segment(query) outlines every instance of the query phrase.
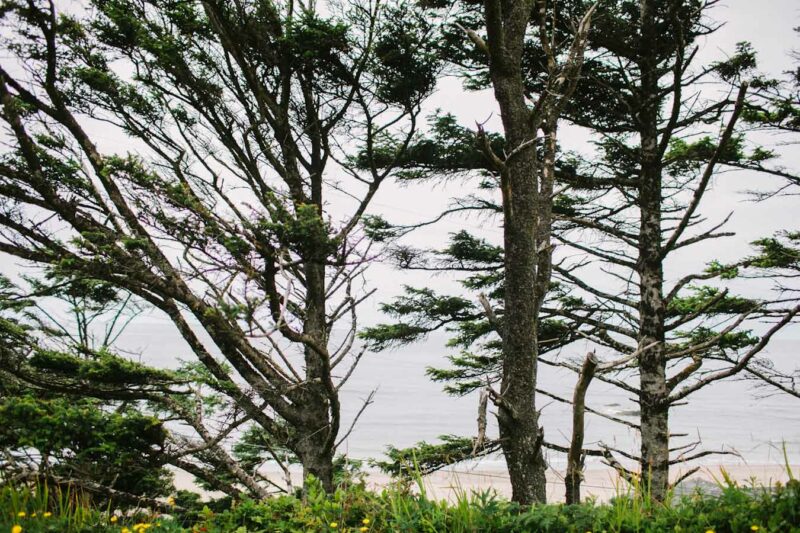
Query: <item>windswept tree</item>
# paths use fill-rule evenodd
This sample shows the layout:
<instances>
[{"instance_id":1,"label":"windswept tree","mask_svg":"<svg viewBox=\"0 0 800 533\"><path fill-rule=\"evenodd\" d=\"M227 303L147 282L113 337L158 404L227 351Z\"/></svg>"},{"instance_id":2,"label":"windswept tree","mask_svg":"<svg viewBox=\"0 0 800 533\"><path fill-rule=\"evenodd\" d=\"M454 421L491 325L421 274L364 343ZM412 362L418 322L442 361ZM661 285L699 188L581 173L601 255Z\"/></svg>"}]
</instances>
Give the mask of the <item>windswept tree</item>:
<instances>
[{"instance_id":1,"label":"windswept tree","mask_svg":"<svg viewBox=\"0 0 800 533\"><path fill-rule=\"evenodd\" d=\"M138 405L137 394L181 388L182 382L175 374L150 370L111 355L113 341L124 329L126 321L136 314L128 296L97 282L44 285L34 280L34 293L64 299L70 319L56 319L52 310L37 309L35 301L5 278L0 278L0 465L0 479L6 482L78 487L98 505L114 502L137 505L163 506L155 499L173 492L172 475L166 468L170 433L162 419ZM105 328L91 328L92 322L101 317L109 319ZM117 390L116 399L110 401L99 392L103 388L108 392ZM82 398L81 390L88 381L92 393Z\"/></svg>"},{"instance_id":2,"label":"windswept tree","mask_svg":"<svg viewBox=\"0 0 800 533\"><path fill-rule=\"evenodd\" d=\"M794 51L791 55L794 60L793 69L786 72L782 78L775 79L761 78L753 91L753 95L743 113L743 120L760 131L767 131L781 140L781 144L791 150L800 142L800 52ZM745 261L757 271L750 276L771 278L776 290L785 298L797 300L800 293L800 287L797 282L800 277L800 233L796 226L755 241L759 252ZM778 151L764 150L762 157L755 160L733 162L734 168L759 171L779 179L779 185L773 189L754 191L760 201L767 201L776 196L794 196L798 194L800 183L800 175L796 170L781 164ZM748 372L751 376L762 381L777 391L800 398L800 366L790 369L777 367L768 360L762 359L749 367ZM800 36L800 28L795 28L795 32Z\"/></svg>"},{"instance_id":3,"label":"windswept tree","mask_svg":"<svg viewBox=\"0 0 800 533\"><path fill-rule=\"evenodd\" d=\"M501 341L498 389L490 388L499 424L499 444L507 463L514 501L524 504L545 501L545 460L542 452L543 434L536 405L537 361L540 349L541 308L549 289L552 266L552 233L558 121L578 81L594 6L572 20L574 34L557 34L554 23L561 15L558 5L543 1L490 1L481 6L468 1L456 6L448 22L452 31L444 36L445 56L459 67L466 55L473 64L464 75L479 77L491 88L500 110L503 129L502 136L488 134L481 126L476 132L465 132L445 116L435 124L432 134L456 134L462 144L443 146L440 139L418 139L402 163L416 179L482 169L488 182L500 189L504 237L502 251L461 234L453 245L487 252L477 263L492 263L503 271L502 288L490 280L472 280L479 284L496 285L494 297L502 301L502 324L488 301L485 308L460 298L441 298L429 291L409 291L407 314L439 314L421 321L446 324L455 316L478 323L482 315ZM381 345L413 338L437 326L404 323L371 329L364 334ZM468 271L472 257L464 256L464 268L427 266L400 251L400 258L408 267ZM533 68L539 84L535 89L528 83L525 58L532 42L539 56ZM430 8L444 8L446 3L428 2Z\"/></svg>"},{"instance_id":4,"label":"windswept tree","mask_svg":"<svg viewBox=\"0 0 800 533\"><path fill-rule=\"evenodd\" d=\"M584 305L584 310L564 309L563 316L596 329L585 333L599 345L624 354L638 354L623 370L639 379L636 386L629 377L617 383L637 398L641 410L639 472L655 500L667 497L670 466L694 457L687 446L671 443L669 411L701 388L742 373L752 364L773 336L795 318L800 308L787 300L765 298L762 294L736 295L728 284L750 266L746 261L724 265L709 258L682 271L671 270L677 256L735 234L724 229L731 215L712 221L702 211L714 194L712 186L729 167L747 167L766 158L767 150L750 147L741 131L741 117L748 104L748 90L761 81L753 76L754 52L744 43L725 61L698 65L699 40L720 27L711 19L714 2L677 0L669 2L618 2L614 15L600 20L589 44L593 57L565 115L575 124L591 129L598 137L596 156L577 160L563 179L584 191L574 213L562 218L568 227L557 236L566 257L555 270L562 281L576 288L572 295Z\"/></svg>"},{"instance_id":5,"label":"windswept tree","mask_svg":"<svg viewBox=\"0 0 800 533\"><path fill-rule=\"evenodd\" d=\"M333 486L332 459L343 435L339 391L361 355L353 351L357 307L369 293L360 282L370 255L361 220L378 188L395 167L384 158L401 159L414 134L421 101L434 87L438 63L430 51L429 26L413 8L401 2L278 2L97 0L74 12L58 12L54 1L7 1L2 6L3 48L0 88L4 145L0 166L0 250L67 280L95 280L135 295L167 316L196 357L195 369L211 392L233 411L206 418L189 404L171 403L187 426L189 458L208 455L250 493L265 495L261 482L239 466L224 442L236 429L248 424L266 436L263 440L290 451L329 490ZM128 394L160 394L145 383ZM92 381L82 380L82 394L92 396ZM103 142L109 134L124 140L124 146ZM177 466L202 475L197 462Z\"/></svg>"},{"instance_id":6,"label":"windswept tree","mask_svg":"<svg viewBox=\"0 0 800 533\"><path fill-rule=\"evenodd\" d=\"M734 235L723 228L729 219L710 220L703 214L721 172L737 168L766 172L776 153L748 143L742 116L755 112L756 94L772 83L755 75L755 53L744 43L725 61L698 65L699 42L719 27L711 18L713 2L678 0L667 2L640 0L604 3L594 22L578 87L561 112L562 119L591 133L596 145L595 153L558 153L554 166L557 197L552 235L556 248L549 298L539 303L544 320L537 325L541 346L558 348L581 336L611 355L596 376L630 393L640 403L640 423L631 425L642 435L640 452L622 452L639 464L639 472L627 472L609 449L595 450L627 476L640 474L654 499L663 499L668 492L670 466L712 451L696 451L694 444L671 444L669 410L703 387L740 375L764 363L757 358L772 337L795 319L800 309L789 298L734 294L729 283L767 267L768 258L747 257L728 263L700 260L676 275L671 262L682 253ZM505 353L493 352L490 321L506 322L512 309L492 303L493 291L507 289L509 250L465 234L457 234L450 247L423 260L409 250L398 249L400 266L468 272L465 287L489 292L481 307L479 298L436 297L432 292L414 290L385 308L401 322L373 331L378 342L402 341L444 326L456 331L452 344L470 350L452 358L453 368L431 371L433 378L450 381L450 391L465 391L502 379ZM423 168L461 173L477 166L469 156L461 166L446 156L467 145L464 133L446 121L440 121L423 154L435 158ZM530 43L523 56L525 82L532 92L543 87L540 46ZM497 203L478 194L458 201L446 214L501 212ZM590 8L590 2L560 2L555 35L567 34L570 22ZM461 64L473 68L469 83L482 88L490 82L474 56L460 55ZM545 357L541 360L580 372L580 362ZM775 116L785 126L793 117L784 100L773 100L783 113ZM487 143L501 145L505 139L486 136ZM498 185L484 179L485 189ZM535 302L538 292L526 293Z\"/></svg>"}]
</instances>

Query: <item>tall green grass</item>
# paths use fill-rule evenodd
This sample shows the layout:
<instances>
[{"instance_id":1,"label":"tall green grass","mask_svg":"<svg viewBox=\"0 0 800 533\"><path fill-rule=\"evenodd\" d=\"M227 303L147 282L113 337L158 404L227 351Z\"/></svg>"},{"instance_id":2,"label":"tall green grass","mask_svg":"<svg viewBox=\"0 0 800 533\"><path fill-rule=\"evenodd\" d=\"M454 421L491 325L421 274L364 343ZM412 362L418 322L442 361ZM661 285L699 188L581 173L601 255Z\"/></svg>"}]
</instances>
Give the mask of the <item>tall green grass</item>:
<instances>
[{"instance_id":1,"label":"tall green grass","mask_svg":"<svg viewBox=\"0 0 800 533\"><path fill-rule=\"evenodd\" d=\"M359 533L475 533L479 532L516 533L531 532L554 533L689 533L800 533L800 483L790 471L789 482L768 487L736 484L723 470L718 480L721 494L714 496L697 493L660 503L652 502L643 487L635 485L619 487L616 497L606 503L589 502L578 505L551 504L522 508L489 491L469 493L457 488L451 502L437 501L428 496L421 478L410 484L397 484L380 491L370 490L362 480L350 480L332 494L326 494L319 483L311 479L304 494L279 496L263 501L220 502L204 504L196 500L180 516L170 517L131 509L111 522L118 510L93 508L81 492L65 488L0 486L0 533L10 532L15 525L21 526L24 532L73 532L160 533L164 532L253 533L338 532ZM135 529L137 522L148 527Z\"/></svg>"},{"instance_id":2,"label":"tall green grass","mask_svg":"<svg viewBox=\"0 0 800 533\"><path fill-rule=\"evenodd\" d=\"M428 498L424 490L412 491L405 487L396 487L373 493L361 484L352 485L326 497L316 482L311 484L305 498L283 497L259 503L244 502L223 513L211 516L204 522L210 531L265 532L316 532L429 533L450 532L457 533L480 532L516 533L531 532L554 533L660 533L664 532L765 533L800 533L800 482L793 480L784 485L777 484L771 487L741 487L731 482L722 482L720 496L708 496L700 493L673 499L664 504L652 502L643 489L634 485L623 490L608 503L598 504L593 502L568 506L559 504L541 505L523 509L489 492L472 493L458 492L451 502L434 501Z\"/></svg>"},{"instance_id":3,"label":"tall green grass","mask_svg":"<svg viewBox=\"0 0 800 533\"><path fill-rule=\"evenodd\" d=\"M87 494L70 486L50 486L45 484L14 486L9 483L0 484L0 533L16 532L17 528L22 533L55 532L113 532L120 533L126 529L131 533L154 533L184 531L176 521L163 519L158 515L145 510L129 509L124 515L112 513L111 509L99 509L93 506ZM143 523L148 527L134 527Z\"/></svg>"}]
</instances>

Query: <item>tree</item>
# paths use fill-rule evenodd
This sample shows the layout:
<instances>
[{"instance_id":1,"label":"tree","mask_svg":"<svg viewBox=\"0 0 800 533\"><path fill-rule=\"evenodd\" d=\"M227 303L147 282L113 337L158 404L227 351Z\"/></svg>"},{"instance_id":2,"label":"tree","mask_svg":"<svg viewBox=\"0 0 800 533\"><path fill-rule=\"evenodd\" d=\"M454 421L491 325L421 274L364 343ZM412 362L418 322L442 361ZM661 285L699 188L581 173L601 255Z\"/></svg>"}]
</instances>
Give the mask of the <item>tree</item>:
<instances>
[{"instance_id":1,"label":"tree","mask_svg":"<svg viewBox=\"0 0 800 533\"><path fill-rule=\"evenodd\" d=\"M433 87L438 66L429 49L429 24L405 3L303 3L196 1L96 0L85 13L57 13L54 1L6 2L2 10L5 58L0 73L0 102L7 141L0 165L0 250L68 279L101 281L144 300L168 317L198 359L192 373L230 411L211 420L165 393L158 398L179 414L197 441L183 444L197 458L204 452L252 493L265 495L261 482L239 468L222 443L238 426L254 424L298 457L306 475L315 475L327 489L332 489L332 460L342 435L338 392L362 354L353 350L357 307L369 293L358 283L370 256L361 220L376 192L395 165L376 165L376 145L399 159L414 134L421 101ZM103 148L101 126L130 142L128 154ZM184 460L176 465L200 477L213 478L213 471ZM337 327L347 332L342 339L331 335ZM345 198L332 209L336 193Z\"/></svg>"},{"instance_id":2,"label":"tree","mask_svg":"<svg viewBox=\"0 0 800 533\"><path fill-rule=\"evenodd\" d=\"M136 365L113 365L108 342L121 332L122 320L112 320L104 332L102 349L94 345L88 325L106 311L118 306L117 292L102 284L44 287L37 282L37 292L61 295L73 304L70 308L77 320L75 329L65 322L54 323L49 313L35 309L33 301L24 297L6 278L0 280L0 393L0 447L3 459L0 463L0 476L5 482L58 485L78 487L98 505L104 505L111 500L126 504L157 504L154 499L173 492L172 475L165 467L169 433L163 420L139 408L136 402L115 402L63 392L64 381L57 379L44 388L41 384L54 376L52 370L60 367L62 375L72 373L74 378L97 381L122 380ZM151 383L163 382L170 375L153 373L149 377ZM126 316L126 306L123 302L114 312L117 319ZM84 372L82 377L75 367L81 364Z\"/></svg>"},{"instance_id":3,"label":"tree","mask_svg":"<svg viewBox=\"0 0 800 533\"><path fill-rule=\"evenodd\" d=\"M800 309L783 301L733 295L724 285L748 265L708 265L689 272L670 285L665 265L682 249L733 235L722 230L727 220L708 222L701 214L701 205L713 194L710 185L721 169L760 160L765 152L759 148L748 153L743 135L736 130L745 105L755 57L745 44L724 62L696 66L697 40L718 27L707 16L714 3L683 1L660 3L646 1L619 3L619 16L599 22L589 46L598 56L587 65L583 81L565 114L576 123L601 134L598 158L579 163L575 179L598 191L567 220L575 230L559 234L558 240L567 248L586 254L592 261L565 262L557 270L564 281L577 284L584 311L564 313L597 326L601 333L587 333L597 344L626 353L642 350L632 370L639 380L638 388L624 383L624 388L637 396L641 410L640 473L655 500L665 498L669 484L669 466L693 456L680 447L670 447L669 410L701 388L744 371L778 331L792 321ZM606 280L580 284L594 261L602 262ZM752 331L760 317L773 320L759 335ZM699 92L699 84L711 82L722 95ZM592 102L601 94L606 100L605 106L588 108L584 96ZM671 450L680 450L677 457L671 457ZM591 235L593 246L584 244Z\"/></svg>"},{"instance_id":4,"label":"tree","mask_svg":"<svg viewBox=\"0 0 800 533\"><path fill-rule=\"evenodd\" d=\"M502 325L492 325L502 340L501 378L499 391L492 390L492 400L498 408L500 443L510 474L513 500L523 504L545 501L545 461L542 453L543 435L535 402L540 314L550 283L552 254L551 237L558 119L578 81L593 9L589 8L575 22L574 36L565 43L556 40L550 17L559 17L558 8L545 1L487 1L483 7L466 1L456 15L454 26L462 31L461 40L470 39L472 51L465 54L476 58L499 106L503 127L502 144L497 136L488 136L480 125L474 137L484 158L437 151L435 141L421 140L410 151L403 165L418 172L458 172L474 169L471 164L486 168L501 190L504 236L503 253L461 235L465 245L485 249L490 263L502 258L503 274L502 298L504 311ZM452 313L476 318L467 301L456 299L438 301L430 291L411 291L409 311L422 309L413 299L427 300L446 323ZM543 85L534 93L526 83L523 58L530 40L535 40L542 52L538 66ZM378 341L404 340L424 332L428 327L415 328L401 325L372 329L365 336ZM437 126L449 133L464 134L445 117ZM459 55L446 54L454 63L459 64ZM469 153L463 144L456 149ZM441 7L437 2L430 2L432 8ZM424 151L426 146L434 149L433 153Z\"/></svg>"},{"instance_id":5,"label":"tree","mask_svg":"<svg viewBox=\"0 0 800 533\"><path fill-rule=\"evenodd\" d=\"M800 53L794 51L791 56L795 61L794 69L786 72L782 79L772 79L762 76L755 85L753 97L743 112L743 120L762 131L779 134L783 144L791 146L797 144L800 131ZM757 270L752 277L766 277L772 280L781 296L796 299L799 290L795 282L800 272L800 234L794 229L779 232L773 236L760 239L753 243L759 251L756 255L747 259L747 264ZM779 178L782 184L775 190L759 191L758 200L767 201L776 195L795 195L800 181L800 176L781 165L776 152L762 149L761 157L747 161L734 163L735 168L754 170ZM759 360L747 370L751 376L780 392L800 398L800 366L792 371L777 368L768 360ZM800 28L795 28L795 32L800 33Z\"/></svg>"},{"instance_id":6,"label":"tree","mask_svg":"<svg viewBox=\"0 0 800 533\"><path fill-rule=\"evenodd\" d=\"M639 474L626 471L608 448L583 452L600 454L627 476L641 475L655 500L666 497L671 465L712 452L691 453L695 445L670 446L669 411L700 388L742 374L760 364L758 356L772 337L795 318L800 309L787 299L735 295L726 285L733 279L755 273L756 260L744 258L731 264L696 264L673 283L667 265L679 252L733 235L722 229L727 219L711 223L702 216L702 205L714 194L710 186L722 170L737 168L762 170L764 158L774 156L765 148L748 149L740 118L754 103L748 99L749 86L766 83L754 75L755 55L746 43L725 61L697 66L698 41L718 28L708 16L714 2L636 0L605 3L589 37L587 55L578 86L562 112L562 119L592 132L597 149L594 154L560 153L554 167L559 196L554 213L553 239L558 245L549 295L540 311L549 320L539 323L539 336L559 348L579 337L589 338L601 349L615 354L595 376L636 396L641 408L640 424L630 424L642 433L640 454L620 451L639 463ZM434 298L433 294L410 290L407 296L385 307L402 322L375 331L378 341L405 340L443 326L457 331L451 344L470 351L451 359L455 368L430 371L434 378L448 381L451 392L469 391L499 379L503 360L493 349L490 321L505 320L510 309L490 305L484 321L479 305L466 298ZM508 281L502 266L508 251L465 234L458 234L449 248L424 260L407 250L397 252L402 267L437 268L470 272L463 285L470 289L493 291ZM462 134L442 121L424 152L435 157L428 167L464 172L474 163L452 166L446 152L429 148L463 142ZM544 84L538 73L541 49L531 43L523 57L525 80L533 92ZM460 201L445 214L470 212L497 213L498 205L475 194ZM570 21L588 9L589 2L561 2L559 21ZM468 80L476 87L487 86L486 74L472 56L461 60L476 69ZM539 357L541 361L581 372L580 362ZM556 32L567 33L568 25L558 23ZM542 334L544 324L553 326L550 336Z\"/></svg>"}]
</instances>

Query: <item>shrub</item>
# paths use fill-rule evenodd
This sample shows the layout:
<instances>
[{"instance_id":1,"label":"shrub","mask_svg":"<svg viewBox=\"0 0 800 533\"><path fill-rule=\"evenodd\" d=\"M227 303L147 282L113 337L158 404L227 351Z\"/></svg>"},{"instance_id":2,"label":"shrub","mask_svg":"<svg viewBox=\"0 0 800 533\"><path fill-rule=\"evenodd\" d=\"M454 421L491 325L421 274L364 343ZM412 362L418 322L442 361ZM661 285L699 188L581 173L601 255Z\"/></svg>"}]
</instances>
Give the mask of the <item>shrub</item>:
<instances>
[{"instance_id":1,"label":"shrub","mask_svg":"<svg viewBox=\"0 0 800 533\"><path fill-rule=\"evenodd\" d=\"M280 496L259 502L248 500L231 503L222 511L213 511L226 503L222 501L198 509L200 501L193 501L194 511L186 516L169 517L147 512L126 512L113 521L111 509L96 509L79 493L60 490L2 487L0 491L0 533L11 531L15 525L21 526L23 533L41 532L162 533L192 532L213 533L297 533L302 532L347 533L485 533L588 533L707 533L800 533L800 483L796 480L769 488L740 487L730 481L716 497L699 493L683 497L665 505L652 503L635 492L619 496L608 503L571 505L552 504L521 508L489 492L468 494L460 492L452 503L430 500L421 485L417 494L402 486L388 488L380 492L370 491L363 481L343 485L331 495L325 494L318 482L312 479L303 496ZM179 495L179 500L188 501L188 495Z\"/></svg>"}]
</instances>

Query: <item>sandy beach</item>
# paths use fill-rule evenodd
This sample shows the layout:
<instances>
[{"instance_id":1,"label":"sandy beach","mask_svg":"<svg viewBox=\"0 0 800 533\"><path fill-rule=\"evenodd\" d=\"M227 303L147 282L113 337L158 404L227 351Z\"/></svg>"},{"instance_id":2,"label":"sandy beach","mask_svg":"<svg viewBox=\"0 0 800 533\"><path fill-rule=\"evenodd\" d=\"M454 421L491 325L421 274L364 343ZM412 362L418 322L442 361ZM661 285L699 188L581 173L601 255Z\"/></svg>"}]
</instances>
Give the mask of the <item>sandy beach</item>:
<instances>
[{"instance_id":1,"label":"sandy beach","mask_svg":"<svg viewBox=\"0 0 800 533\"><path fill-rule=\"evenodd\" d=\"M460 467L443 469L424 477L425 492L430 498L438 500L452 500L460 494L491 491L504 498L511 498L511 488L507 473L501 470L476 468L466 469ZM684 482L684 490L692 491L695 486L706 492L713 491L717 483L723 483L723 471L741 486L768 487L778 482L784 483L790 479L785 466L776 464L726 464L703 466ZM600 502L607 501L616 495L626 493L630 487L610 468L593 467L586 470L582 490L582 498L593 498ZM548 502L564 502L564 472L551 468L547 473ZM176 472L175 483L177 488L199 492L206 497L221 495L206 492L198 488L191 476L181 472ZM367 485L374 490L379 490L392 483L392 478L378 471L367 471ZM672 480L679 478L688 468L673 468ZM800 478L800 464L792 464L791 469L795 478ZM293 482L297 487L301 482L301 474L293 471ZM269 474L279 479L277 472Z\"/></svg>"},{"instance_id":2,"label":"sandy beach","mask_svg":"<svg viewBox=\"0 0 800 533\"><path fill-rule=\"evenodd\" d=\"M506 473L502 471L485 471L443 470L425 477L425 483L429 496L438 499L449 499L459 492L478 492L491 490L506 498L511 497L511 487ZM722 469L726 472L730 478L742 485L770 486L778 482L784 483L790 479L785 466L775 465L743 465L730 465L704 466L686 481L686 486L698 486L708 489L712 485L723 481ZM582 490L583 498L592 497L600 501L606 501L618 494L626 492L630 488L613 469L607 468L592 468L586 470ZM548 484L548 502L563 502L565 490L564 485L564 472L550 469L547 474ZM672 472L672 480L679 478L688 468L676 469ZM800 465L792 465L792 470L796 478L800 473ZM369 479L377 487L387 480Z\"/></svg>"}]
</instances>

